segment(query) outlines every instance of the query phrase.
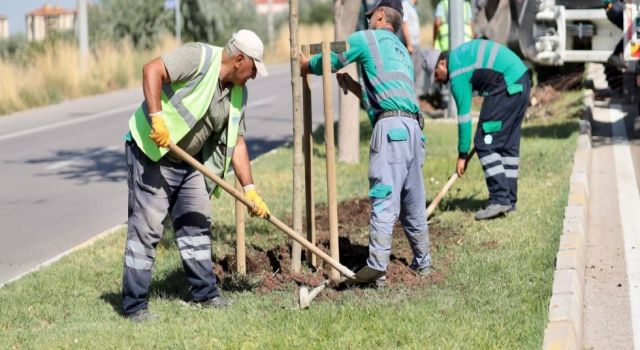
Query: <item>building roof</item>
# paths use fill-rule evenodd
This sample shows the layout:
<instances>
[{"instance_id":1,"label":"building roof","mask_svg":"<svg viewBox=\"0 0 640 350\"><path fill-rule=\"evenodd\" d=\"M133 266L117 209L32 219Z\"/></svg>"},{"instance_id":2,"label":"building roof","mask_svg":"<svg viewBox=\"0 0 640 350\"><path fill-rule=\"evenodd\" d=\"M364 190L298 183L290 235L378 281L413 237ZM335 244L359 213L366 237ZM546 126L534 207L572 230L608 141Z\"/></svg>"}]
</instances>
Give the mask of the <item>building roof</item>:
<instances>
[{"instance_id":1,"label":"building roof","mask_svg":"<svg viewBox=\"0 0 640 350\"><path fill-rule=\"evenodd\" d=\"M35 9L26 14L29 16L56 16L70 14L74 14L76 10L71 10L63 8L62 7L48 4L45 4L43 7Z\"/></svg>"},{"instance_id":2,"label":"building roof","mask_svg":"<svg viewBox=\"0 0 640 350\"><path fill-rule=\"evenodd\" d=\"M0 15L0 20L5 20L8 18L6 16Z\"/></svg>"},{"instance_id":3,"label":"building roof","mask_svg":"<svg viewBox=\"0 0 640 350\"><path fill-rule=\"evenodd\" d=\"M273 5L282 4L289 4L289 0L271 0ZM267 5L269 1L270 0L255 0L256 5Z\"/></svg>"}]
</instances>

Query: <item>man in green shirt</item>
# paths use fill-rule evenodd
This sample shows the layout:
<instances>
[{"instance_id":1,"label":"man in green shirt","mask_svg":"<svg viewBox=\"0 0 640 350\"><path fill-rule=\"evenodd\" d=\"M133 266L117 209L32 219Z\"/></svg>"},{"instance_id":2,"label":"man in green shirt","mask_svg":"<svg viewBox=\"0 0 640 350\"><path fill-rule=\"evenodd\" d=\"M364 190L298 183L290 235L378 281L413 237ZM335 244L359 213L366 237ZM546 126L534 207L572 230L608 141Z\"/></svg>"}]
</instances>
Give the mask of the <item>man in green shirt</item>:
<instances>
[{"instance_id":1,"label":"man in green shirt","mask_svg":"<svg viewBox=\"0 0 640 350\"><path fill-rule=\"evenodd\" d=\"M403 44L395 34L402 24L402 4L400 0L382 0L366 13L370 30L356 32L348 37L349 49L341 54L331 53L331 67L335 71L353 62L357 63L362 79L362 86L347 74L338 73L337 78L341 87L352 92L363 101L373 128L369 165L369 194L371 206L368 267L385 272L391 254L392 228L399 217L414 253L410 268L423 275L428 274L431 262L428 246L428 230L425 206L425 195L422 171L425 151L422 133L422 121L414 88L414 71L411 57ZM301 63L301 73L322 74L322 55L317 55L308 60L302 56ZM379 286L384 284L384 278L377 281Z\"/></svg>"},{"instance_id":2,"label":"man in green shirt","mask_svg":"<svg viewBox=\"0 0 640 350\"><path fill-rule=\"evenodd\" d=\"M470 150L470 140L472 127L471 116L472 96L475 91L484 97L474 143L483 168L489 192L488 206L476 214L476 220L490 219L504 214L515 209L517 198L517 187L521 125L529 102L531 84L527 68L517 55L507 48L495 42L486 40L473 40L457 47L447 54L436 50L425 50L423 68L437 80L443 83L449 82L458 111L458 151L457 172L459 176L463 176L467 155Z\"/></svg>"}]
</instances>

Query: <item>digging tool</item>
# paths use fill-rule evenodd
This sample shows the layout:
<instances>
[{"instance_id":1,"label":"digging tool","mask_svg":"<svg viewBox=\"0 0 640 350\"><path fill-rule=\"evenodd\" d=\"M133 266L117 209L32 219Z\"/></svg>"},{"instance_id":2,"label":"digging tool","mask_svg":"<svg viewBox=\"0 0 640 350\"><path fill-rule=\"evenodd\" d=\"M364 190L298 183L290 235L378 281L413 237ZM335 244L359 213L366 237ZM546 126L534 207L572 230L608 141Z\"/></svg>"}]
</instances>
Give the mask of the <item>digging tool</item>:
<instances>
[{"instance_id":1,"label":"digging tool","mask_svg":"<svg viewBox=\"0 0 640 350\"><path fill-rule=\"evenodd\" d=\"M366 283L371 282L382 275L385 272L375 270L365 266L364 268L355 273L328 255L323 251L305 239L298 233L271 214L268 213L265 219L320 258L337 270L349 280ZM248 207L254 209L254 203L246 198L245 196L194 158L172 142L171 141L169 148L173 153L209 178L224 190ZM378 272L377 276L374 272Z\"/></svg>"},{"instance_id":2,"label":"digging tool","mask_svg":"<svg viewBox=\"0 0 640 350\"><path fill-rule=\"evenodd\" d=\"M300 309L307 309L310 305L311 301L327 286L330 281L326 280L318 286L309 291L309 289L305 286L300 287L299 292L299 305Z\"/></svg>"},{"instance_id":3,"label":"digging tool","mask_svg":"<svg viewBox=\"0 0 640 350\"><path fill-rule=\"evenodd\" d=\"M432 213L435 209L444 196L449 190L455 182L459 177L457 171L452 174L447 182L443 187L437 194L431 203L426 210L427 214L428 219ZM467 156L465 163L465 171L471 158L475 155L476 151L474 147Z\"/></svg>"},{"instance_id":4,"label":"digging tool","mask_svg":"<svg viewBox=\"0 0 640 350\"><path fill-rule=\"evenodd\" d=\"M377 270L364 265L355 275L353 279L348 279L344 278L338 281L338 284L346 283L370 283L383 276L386 272ZM329 284L330 280L326 280L311 290L307 287L302 285L299 289L299 309L306 309L309 307L312 300Z\"/></svg>"}]
</instances>

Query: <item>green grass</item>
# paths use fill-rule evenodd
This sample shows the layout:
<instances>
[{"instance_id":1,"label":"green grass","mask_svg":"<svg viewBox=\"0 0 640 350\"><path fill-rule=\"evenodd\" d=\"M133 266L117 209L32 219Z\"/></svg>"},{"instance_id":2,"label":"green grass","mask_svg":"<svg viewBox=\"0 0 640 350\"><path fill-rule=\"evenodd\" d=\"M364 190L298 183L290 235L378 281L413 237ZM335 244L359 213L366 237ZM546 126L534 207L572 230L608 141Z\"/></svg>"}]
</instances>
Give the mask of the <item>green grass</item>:
<instances>
[{"instance_id":1,"label":"green grass","mask_svg":"<svg viewBox=\"0 0 640 350\"><path fill-rule=\"evenodd\" d=\"M434 267L444 272L444 281L418 290L397 285L383 290L368 289L343 291L337 300L315 301L308 311L296 311L295 283L286 290L265 294L248 291L224 293L235 300L233 307L225 310L205 310L183 305L188 289L172 234L168 233L159 246L152 285L150 307L162 316L159 321L137 325L123 319L119 311L124 232L117 233L48 267L0 289L0 348L238 348L247 349L292 348L469 348L533 349L541 346L552 282L554 258L557 251L577 130L576 119L556 119L526 124L523 131L518 212L503 219L479 223L473 220L474 212L484 204L487 194L479 162L475 158L464 178L456 183L436 212L433 225L454 232L450 244L432 244ZM290 217L291 166L292 150L283 148L256 161L252 169L260 191L274 214L282 218ZM427 122L428 152L424 170L428 192L432 197L447 180L454 168L456 136L455 124ZM367 192L368 127L365 122L361 147L362 165L338 166L339 199L362 198ZM228 195L214 202L213 254L219 258L233 251L233 204ZM286 242L285 236L263 221L253 219L248 222L248 244L257 248L270 248ZM315 170L318 202L324 202L324 147L316 143Z\"/></svg>"}]
</instances>

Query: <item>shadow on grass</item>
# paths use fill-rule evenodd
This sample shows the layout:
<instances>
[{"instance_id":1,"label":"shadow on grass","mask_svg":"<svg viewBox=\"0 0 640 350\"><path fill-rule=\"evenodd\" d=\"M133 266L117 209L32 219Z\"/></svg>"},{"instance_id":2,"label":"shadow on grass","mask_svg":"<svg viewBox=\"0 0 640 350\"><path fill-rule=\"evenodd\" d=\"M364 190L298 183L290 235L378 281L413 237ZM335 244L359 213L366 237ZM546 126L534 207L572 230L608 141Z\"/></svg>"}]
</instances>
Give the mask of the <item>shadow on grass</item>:
<instances>
[{"instance_id":1,"label":"shadow on grass","mask_svg":"<svg viewBox=\"0 0 640 350\"><path fill-rule=\"evenodd\" d=\"M487 198L480 199L475 197L480 193L477 193L470 196L464 198L460 198L444 199L442 201L437 207L442 211L459 210L467 212L474 212L483 209L487 202Z\"/></svg>"},{"instance_id":2,"label":"shadow on grass","mask_svg":"<svg viewBox=\"0 0 640 350\"><path fill-rule=\"evenodd\" d=\"M100 297L101 299L112 307L117 314L123 315L122 310L122 297L120 293L106 292L107 293L103 293Z\"/></svg>"},{"instance_id":3,"label":"shadow on grass","mask_svg":"<svg viewBox=\"0 0 640 350\"><path fill-rule=\"evenodd\" d=\"M522 129L522 137L538 138L542 138L565 139L569 137L578 130L578 125L576 121L572 120L569 120L558 123L533 125L529 125L525 124Z\"/></svg>"}]
</instances>

